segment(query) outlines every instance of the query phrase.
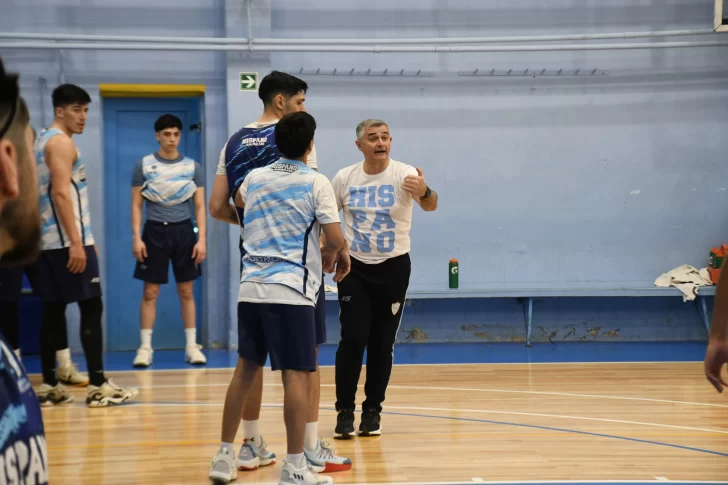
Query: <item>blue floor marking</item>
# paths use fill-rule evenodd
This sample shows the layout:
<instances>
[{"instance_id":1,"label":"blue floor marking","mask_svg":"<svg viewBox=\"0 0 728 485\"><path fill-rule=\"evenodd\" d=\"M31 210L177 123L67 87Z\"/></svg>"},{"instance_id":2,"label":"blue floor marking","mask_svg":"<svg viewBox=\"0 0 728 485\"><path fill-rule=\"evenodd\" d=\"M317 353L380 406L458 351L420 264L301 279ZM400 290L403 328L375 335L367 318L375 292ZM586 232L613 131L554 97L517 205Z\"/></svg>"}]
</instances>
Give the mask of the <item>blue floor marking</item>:
<instances>
[{"instance_id":1,"label":"blue floor marking","mask_svg":"<svg viewBox=\"0 0 728 485\"><path fill-rule=\"evenodd\" d=\"M396 344L394 352L394 364L498 364L600 362L703 362L706 346L705 342L560 342L555 344L535 343L532 348L527 348L521 343L486 343ZM208 368L235 368L238 353L225 350L204 350L208 360L207 366L193 366L184 362L184 350L157 350L154 354L154 364L148 369L157 370ZM135 352L109 352L104 354L105 369L109 371L144 370L132 367ZM319 347L319 361L322 366L334 365L337 345L327 344ZM40 373L40 361L37 355L23 356L23 363L30 374ZM82 355L74 354L74 361L85 371L85 360Z\"/></svg>"}]
</instances>

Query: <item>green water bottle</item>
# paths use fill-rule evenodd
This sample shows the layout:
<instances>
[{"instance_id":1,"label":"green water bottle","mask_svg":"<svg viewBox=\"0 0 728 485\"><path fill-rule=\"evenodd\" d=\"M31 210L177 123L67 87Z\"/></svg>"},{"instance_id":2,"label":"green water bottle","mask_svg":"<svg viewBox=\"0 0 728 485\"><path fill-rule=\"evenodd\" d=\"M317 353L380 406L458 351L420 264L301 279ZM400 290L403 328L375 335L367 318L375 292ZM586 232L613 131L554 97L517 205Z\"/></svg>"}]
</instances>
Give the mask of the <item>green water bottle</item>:
<instances>
[{"instance_id":1,"label":"green water bottle","mask_svg":"<svg viewBox=\"0 0 728 485\"><path fill-rule=\"evenodd\" d=\"M458 288L459 280L458 278L459 274L459 267L458 260L454 258L450 260L449 267L449 288L454 289Z\"/></svg>"}]
</instances>

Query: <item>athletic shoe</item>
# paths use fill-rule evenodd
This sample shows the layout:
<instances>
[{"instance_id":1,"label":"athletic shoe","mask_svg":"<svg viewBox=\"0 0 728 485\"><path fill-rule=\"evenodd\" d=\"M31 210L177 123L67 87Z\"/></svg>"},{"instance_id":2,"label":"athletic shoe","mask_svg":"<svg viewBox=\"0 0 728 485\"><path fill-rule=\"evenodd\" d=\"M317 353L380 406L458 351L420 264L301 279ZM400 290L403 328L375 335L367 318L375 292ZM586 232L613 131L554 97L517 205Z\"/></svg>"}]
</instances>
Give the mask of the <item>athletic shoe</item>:
<instances>
[{"instance_id":1,"label":"athletic shoe","mask_svg":"<svg viewBox=\"0 0 728 485\"><path fill-rule=\"evenodd\" d=\"M328 447L328 443L323 442L319 439L315 450L311 451L304 449L305 456L309 464L315 472L322 473L328 473L348 470L352 468L352 463L350 459L342 457L336 455L334 450Z\"/></svg>"},{"instance_id":2,"label":"athletic shoe","mask_svg":"<svg viewBox=\"0 0 728 485\"><path fill-rule=\"evenodd\" d=\"M123 388L115 384L109 379L101 386L89 385L86 402L89 407L105 407L114 404L121 404L136 397L139 391L135 388Z\"/></svg>"},{"instance_id":3,"label":"athletic shoe","mask_svg":"<svg viewBox=\"0 0 728 485\"><path fill-rule=\"evenodd\" d=\"M333 485L333 480L329 477L323 477L314 472L308 463L305 458L304 458L297 469L292 463L290 463L284 460L279 485Z\"/></svg>"},{"instance_id":4,"label":"athletic shoe","mask_svg":"<svg viewBox=\"0 0 728 485\"><path fill-rule=\"evenodd\" d=\"M216 456L214 457L210 467L209 477L212 482L216 484L226 484L237 479L237 471L234 465L234 460L232 450L221 447Z\"/></svg>"},{"instance_id":5,"label":"athletic shoe","mask_svg":"<svg viewBox=\"0 0 728 485\"><path fill-rule=\"evenodd\" d=\"M241 447L236 461L237 469L243 471L251 471L256 469L260 466L267 466L276 463L276 455L266 449L266 444L261 435L260 440L260 445L253 439L249 440L245 439Z\"/></svg>"},{"instance_id":6,"label":"athletic shoe","mask_svg":"<svg viewBox=\"0 0 728 485\"><path fill-rule=\"evenodd\" d=\"M381 435L381 426L380 422L381 420L380 413L374 410L364 410L362 413L359 429L359 436L367 437L368 436L376 436Z\"/></svg>"},{"instance_id":7,"label":"athletic shoe","mask_svg":"<svg viewBox=\"0 0 728 485\"><path fill-rule=\"evenodd\" d=\"M58 380L65 385L76 387L85 387L89 384L89 379L87 374L79 372L75 363L69 362L67 365L58 367L56 373Z\"/></svg>"},{"instance_id":8,"label":"athletic shoe","mask_svg":"<svg viewBox=\"0 0 728 485\"><path fill-rule=\"evenodd\" d=\"M63 385L59 383L55 386L51 386L43 382L37 391L37 395L40 405L44 407L49 407L55 405L69 403L73 401L73 396L70 395Z\"/></svg>"},{"instance_id":9,"label":"athletic shoe","mask_svg":"<svg viewBox=\"0 0 728 485\"><path fill-rule=\"evenodd\" d=\"M186 348L186 362L197 365L206 364L206 359L204 355L201 351L202 346L198 344Z\"/></svg>"},{"instance_id":10,"label":"athletic shoe","mask_svg":"<svg viewBox=\"0 0 728 485\"><path fill-rule=\"evenodd\" d=\"M153 351L151 347L141 346L137 351L136 357L133 362L133 367L147 367L151 365L153 361Z\"/></svg>"},{"instance_id":11,"label":"athletic shoe","mask_svg":"<svg viewBox=\"0 0 728 485\"><path fill-rule=\"evenodd\" d=\"M346 409L338 411L337 422L334 434L334 439L348 439L354 437L354 413L352 409Z\"/></svg>"}]
</instances>

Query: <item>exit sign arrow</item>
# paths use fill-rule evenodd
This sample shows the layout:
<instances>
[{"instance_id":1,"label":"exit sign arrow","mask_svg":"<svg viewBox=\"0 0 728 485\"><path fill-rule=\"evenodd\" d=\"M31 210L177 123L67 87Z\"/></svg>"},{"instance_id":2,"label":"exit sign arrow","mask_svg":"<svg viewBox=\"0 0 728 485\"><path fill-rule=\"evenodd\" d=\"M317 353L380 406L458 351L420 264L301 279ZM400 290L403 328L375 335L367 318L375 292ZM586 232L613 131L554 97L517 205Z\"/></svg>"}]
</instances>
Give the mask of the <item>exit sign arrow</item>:
<instances>
[{"instance_id":1,"label":"exit sign arrow","mask_svg":"<svg viewBox=\"0 0 728 485\"><path fill-rule=\"evenodd\" d=\"M258 73L254 72L240 72L240 91L253 91L257 90L258 78Z\"/></svg>"}]
</instances>

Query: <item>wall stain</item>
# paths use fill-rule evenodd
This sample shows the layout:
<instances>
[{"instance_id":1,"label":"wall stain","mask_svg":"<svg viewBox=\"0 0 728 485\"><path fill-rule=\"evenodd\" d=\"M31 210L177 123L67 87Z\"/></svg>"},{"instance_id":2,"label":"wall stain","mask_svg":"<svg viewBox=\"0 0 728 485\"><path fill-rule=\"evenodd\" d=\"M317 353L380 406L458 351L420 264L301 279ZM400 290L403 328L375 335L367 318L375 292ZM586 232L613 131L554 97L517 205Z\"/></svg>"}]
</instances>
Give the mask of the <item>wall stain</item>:
<instances>
[{"instance_id":1,"label":"wall stain","mask_svg":"<svg viewBox=\"0 0 728 485\"><path fill-rule=\"evenodd\" d=\"M410 330L404 329L401 331L407 333L407 336L405 338L405 342L411 342L413 341L418 342L422 342L428 340L427 334L419 328L415 328Z\"/></svg>"},{"instance_id":2,"label":"wall stain","mask_svg":"<svg viewBox=\"0 0 728 485\"><path fill-rule=\"evenodd\" d=\"M616 330L605 331L602 335L605 337L613 338L617 338L619 335L619 329L614 329Z\"/></svg>"}]
</instances>

